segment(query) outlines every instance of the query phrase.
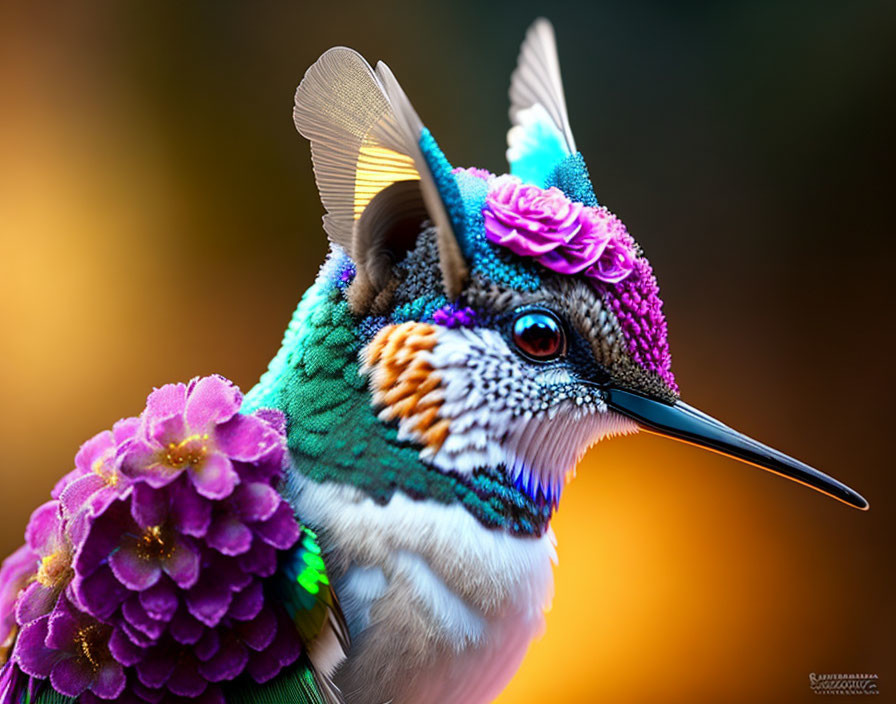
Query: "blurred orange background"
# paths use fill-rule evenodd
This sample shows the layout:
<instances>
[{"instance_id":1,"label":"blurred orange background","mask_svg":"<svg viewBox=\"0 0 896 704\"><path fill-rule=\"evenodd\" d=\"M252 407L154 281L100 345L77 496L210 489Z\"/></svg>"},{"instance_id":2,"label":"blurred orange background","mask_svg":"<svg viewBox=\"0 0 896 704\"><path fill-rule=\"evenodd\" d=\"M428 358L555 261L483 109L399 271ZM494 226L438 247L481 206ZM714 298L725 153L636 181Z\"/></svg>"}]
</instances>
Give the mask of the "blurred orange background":
<instances>
[{"instance_id":1,"label":"blurred orange background","mask_svg":"<svg viewBox=\"0 0 896 704\"><path fill-rule=\"evenodd\" d=\"M0 5L0 499L3 554L20 544L25 523L88 436L139 409L152 386L218 371L249 389L274 353L291 311L326 250L307 146L291 126L291 96L305 69L330 45L345 44L389 63L453 163L503 169L507 84L525 28L535 16L547 13L557 26L572 126L593 173L599 199L621 216L647 251L663 285L677 375L685 400L845 481L871 500L871 512L859 513L803 487L695 449L647 436L608 442L586 456L554 522L560 559L547 634L533 646L519 674L499 700L503 704L545 702L813 702L808 673L877 673L883 700L895 690L893 465L893 149L896 6L886 2L698 3L485 3L466 0L439 4L111 3Z\"/></svg>"}]
</instances>

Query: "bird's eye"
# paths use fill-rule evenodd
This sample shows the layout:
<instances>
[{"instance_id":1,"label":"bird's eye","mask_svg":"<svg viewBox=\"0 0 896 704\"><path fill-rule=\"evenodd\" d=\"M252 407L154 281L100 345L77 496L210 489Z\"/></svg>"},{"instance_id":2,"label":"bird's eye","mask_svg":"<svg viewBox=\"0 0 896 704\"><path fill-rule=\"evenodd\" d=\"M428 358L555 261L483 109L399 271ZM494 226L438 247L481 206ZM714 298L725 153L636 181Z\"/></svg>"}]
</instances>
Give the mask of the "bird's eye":
<instances>
[{"instance_id":1,"label":"bird's eye","mask_svg":"<svg viewBox=\"0 0 896 704\"><path fill-rule=\"evenodd\" d=\"M566 350L566 338L564 330L557 316L547 310L534 310L530 309L517 314L512 327L512 340L520 352L525 356L536 361L548 361L564 354Z\"/></svg>"}]
</instances>

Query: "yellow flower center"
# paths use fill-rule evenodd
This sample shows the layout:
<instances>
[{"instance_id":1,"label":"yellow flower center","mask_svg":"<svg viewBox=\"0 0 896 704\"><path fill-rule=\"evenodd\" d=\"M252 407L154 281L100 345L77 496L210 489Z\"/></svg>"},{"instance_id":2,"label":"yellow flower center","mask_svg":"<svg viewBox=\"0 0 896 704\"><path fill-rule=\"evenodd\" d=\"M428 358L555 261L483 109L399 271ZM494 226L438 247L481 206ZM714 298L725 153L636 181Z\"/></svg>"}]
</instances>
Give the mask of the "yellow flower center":
<instances>
[{"instance_id":1,"label":"yellow flower center","mask_svg":"<svg viewBox=\"0 0 896 704\"><path fill-rule=\"evenodd\" d=\"M210 438L209 433L203 434L194 434L187 437L179 443L170 442L165 450L164 463L175 469L181 469L187 466L195 466L201 463L208 453L208 442Z\"/></svg>"},{"instance_id":2,"label":"yellow flower center","mask_svg":"<svg viewBox=\"0 0 896 704\"><path fill-rule=\"evenodd\" d=\"M46 587L55 587L67 580L70 570L70 554L65 550L58 550L42 558L38 570L36 577L37 581Z\"/></svg>"},{"instance_id":3,"label":"yellow flower center","mask_svg":"<svg viewBox=\"0 0 896 704\"><path fill-rule=\"evenodd\" d=\"M101 663L100 659L104 645L103 631L98 624L88 624L79 629L74 638L75 651L79 657L87 661L94 672L99 670Z\"/></svg>"},{"instance_id":4,"label":"yellow flower center","mask_svg":"<svg viewBox=\"0 0 896 704\"><path fill-rule=\"evenodd\" d=\"M140 559L147 561L171 558L174 552L175 546L169 538L168 531L163 530L162 526L151 526L145 530L144 534L140 537L137 548L137 553Z\"/></svg>"},{"instance_id":5,"label":"yellow flower center","mask_svg":"<svg viewBox=\"0 0 896 704\"><path fill-rule=\"evenodd\" d=\"M111 458L113 453L107 452L93 462L91 469L93 473L101 477L107 485L113 487L117 485L119 481L119 477L115 468L108 465L107 461Z\"/></svg>"}]
</instances>

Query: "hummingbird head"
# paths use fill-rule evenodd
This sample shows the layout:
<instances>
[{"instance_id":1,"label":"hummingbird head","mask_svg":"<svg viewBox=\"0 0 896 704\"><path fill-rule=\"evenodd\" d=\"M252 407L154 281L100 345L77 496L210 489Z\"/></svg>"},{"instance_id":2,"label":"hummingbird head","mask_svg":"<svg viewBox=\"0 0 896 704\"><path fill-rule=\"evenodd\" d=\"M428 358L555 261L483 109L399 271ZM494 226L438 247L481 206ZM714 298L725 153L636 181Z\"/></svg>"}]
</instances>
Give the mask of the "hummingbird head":
<instances>
[{"instance_id":1,"label":"hummingbird head","mask_svg":"<svg viewBox=\"0 0 896 704\"><path fill-rule=\"evenodd\" d=\"M325 209L324 225L334 249L330 275L352 311L360 344L360 369L368 378L371 404L381 422L397 429L397 440L416 448L420 461L433 471L462 477L487 468L502 475L522 495L542 506L555 507L567 478L588 447L609 436L645 430L713 450L792 478L857 507L868 507L863 497L823 473L739 433L681 401L671 366L666 321L654 273L643 251L618 218L598 202L583 156L577 151L569 125L551 24L541 18L528 30L510 86L509 174L497 175L480 168L452 168L386 65L371 68L357 52L341 47L329 50L310 68L297 91L294 115L298 130L310 140L316 178Z\"/></svg>"}]
</instances>

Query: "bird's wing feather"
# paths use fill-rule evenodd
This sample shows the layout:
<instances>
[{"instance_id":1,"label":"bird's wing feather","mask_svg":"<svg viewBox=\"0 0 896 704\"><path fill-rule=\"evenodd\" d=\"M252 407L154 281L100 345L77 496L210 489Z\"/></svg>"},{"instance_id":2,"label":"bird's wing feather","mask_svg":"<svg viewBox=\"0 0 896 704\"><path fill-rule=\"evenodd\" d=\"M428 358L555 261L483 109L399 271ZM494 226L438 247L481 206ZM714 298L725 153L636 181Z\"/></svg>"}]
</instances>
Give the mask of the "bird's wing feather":
<instances>
[{"instance_id":1,"label":"bird's wing feather","mask_svg":"<svg viewBox=\"0 0 896 704\"><path fill-rule=\"evenodd\" d=\"M349 632L341 607L330 583L326 567L316 535L308 527L303 527L300 539L294 548L282 558L279 570L270 583L270 596L281 602L290 618L295 624L305 649L302 659L295 665L266 684L236 687L225 692L229 704L265 704L269 702L299 702L303 704L343 704L342 694L332 681L331 676L345 658L350 644Z\"/></svg>"},{"instance_id":2,"label":"bird's wing feather","mask_svg":"<svg viewBox=\"0 0 896 704\"><path fill-rule=\"evenodd\" d=\"M341 606L330 582L317 537L310 529L306 527L298 544L283 561L277 577L276 589L289 615L294 622L307 649L309 659L314 668L327 702L342 702L341 695L330 679L335 670L345 658L350 645L350 634Z\"/></svg>"},{"instance_id":3,"label":"bird's wing feather","mask_svg":"<svg viewBox=\"0 0 896 704\"><path fill-rule=\"evenodd\" d=\"M379 62L375 71L393 108L395 115L404 132L416 144L412 152L420 178L421 194L437 231L439 255L446 289L451 299L459 294L468 270L455 233L449 208L453 205L459 207L459 193L446 204L446 190L457 191L448 164L442 159L435 164L431 153L429 160L423 150L423 140L431 138L403 90L386 64ZM454 213L454 220L463 219L462 213ZM448 173L435 174L440 167ZM437 182L438 176L442 177L442 183Z\"/></svg>"},{"instance_id":4,"label":"bird's wing feather","mask_svg":"<svg viewBox=\"0 0 896 704\"><path fill-rule=\"evenodd\" d=\"M510 116L512 126L508 133L507 157L513 173L528 181L539 182L562 159L576 152L575 142L569 124L553 27L547 19L539 18L530 27L521 48L516 68L512 75L509 95L511 103Z\"/></svg>"},{"instance_id":5,"label":"bird's wing feather","mask_svg":"<svg viewBox=\"0 0 896 704\"><path fill-rule=\"evenodd\" d=\"M405 139L396 122L394 113L369 65L356 51L343 47L334 47L323 54L307 71L296 92L293 116L298 131L311 142L313 167L322 202L328 213L324 217L324 227L330 239L351 253L353 223L377 192L398 181L420 179L412 158L409 154Z\"/></svg>"},{"instance_id":6,"label":"bird's wing feather","mask_svg":"<svg viewBox=\"0 0 896 704\"><path fill-rule=\"evenodd\" d=\"M360 253L354 251L353 226L375 195L396 182L412 180L420 183L421 195L431 218L439 230L440 252L454 259L448 273L466 271L458 249L450 217L421 147L421 141L426 131L388 67L381 63L375 72L357 52L344 47L336 47L325 52L307 72L296 92L294 118L298 131L311 142L313 167L321 199L327 211L324 217L324 227L331 241L345 248L355 261ZM455 282L446 277L446 286L456 290Z\"/></svg>"}]
</instances>

